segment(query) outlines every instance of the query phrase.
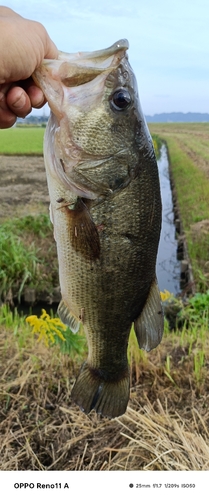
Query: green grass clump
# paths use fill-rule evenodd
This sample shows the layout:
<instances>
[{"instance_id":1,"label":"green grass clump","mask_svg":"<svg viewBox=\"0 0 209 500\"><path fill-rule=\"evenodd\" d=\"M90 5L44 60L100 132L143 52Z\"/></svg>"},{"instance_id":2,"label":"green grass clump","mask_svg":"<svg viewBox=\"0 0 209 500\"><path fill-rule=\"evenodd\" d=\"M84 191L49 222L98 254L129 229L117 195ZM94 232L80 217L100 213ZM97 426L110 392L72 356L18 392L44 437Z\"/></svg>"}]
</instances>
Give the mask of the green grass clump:
<instances>
[{"instance_id":1,"label":"green grass clump","mask_svg":"<svg viewBox=\"0 0 209 500\"><path fill-rule=\"evenodd\" d=\"M5 231L10 232L19 236L25 233L32 233L37 236L41 238L45 237L52 232L52 225L49 216L45 214L40 214L36 216L28 215L23 217L10 219L5 221L1 226L4 227Z\"/></svg>"},{"instance_id":2,"label":"green grass clump","mask_svg":"<svg viewBox=\"0 0 209 500\"><path fill-rule=\"evenodd\" d=\"M26 283L33 281L36 274L38 260L37 255L33 242L27 249L19 237L14 234L6 232L4 226L0 226L0 297L6 297L10 290L14 289L17 294L18 300L20 300L21 294Z\"/></svg>"},{"instance_id":3,"label":"green grass clump","mask_svg":"<svg viewBox=\"0 0 209 500\"><path fill-rule=\"evenodd\" d=\"M152 134L152 139L155 151L155 153L158 160L160 156L160 150L162 145L162 141L160 137L156 134Z\"/></svg>"},{"instance_id":4,"label":"green grass clump","mask_svg":"<svg viewBox=\"0 0 209 500\"><path fill-rule=\"evenodd\" d=\"M188 299L184 307L181 311L180 317L186 321L190 325L203 326L207 329L209 326L209 289L204 293L197 293L193 296Z\"/></svg>"},{"instance_id":5,"label":"green grass clump","mask_svg":"<svg viewBox=\"0 0 209 500\"><path fill-rule=\"evenodd\" d=\"M5 327L7 329L13 329L15 333L18 328L21 327L25 327L25 317L18 313L16 307L13 312L8 305L9 304L2 304L0 308L0 325Z\"/></svg>"},{"instance_id":6,"label":"green grass clump","mask_svg":"<svg viewBox=\"0 0 209 500\"><path fill-rule=\"evenodd\" d=\"M1 224L0 229L0 298L5 300L9 294L11 298L15 297L20 301L25 285L33 288L38 292L45 291L49 294L54 286L58 286L58 274L56 248L54 241L51 224L48 215L42 214L34 217L29 215L25 217L8 220Z\"/></svg>"},{"instance_id":7,"label":"green grass clump","mask_svg":"<svg viewBox=\"0 0 209 500\"><path fill-rule=\"evenodd\" d=\"M13 127L9 129L0 130L0 154L9 155L43 155L43 146L44 128L40 127L31 127Z\"/></svg>"}]
</instances>

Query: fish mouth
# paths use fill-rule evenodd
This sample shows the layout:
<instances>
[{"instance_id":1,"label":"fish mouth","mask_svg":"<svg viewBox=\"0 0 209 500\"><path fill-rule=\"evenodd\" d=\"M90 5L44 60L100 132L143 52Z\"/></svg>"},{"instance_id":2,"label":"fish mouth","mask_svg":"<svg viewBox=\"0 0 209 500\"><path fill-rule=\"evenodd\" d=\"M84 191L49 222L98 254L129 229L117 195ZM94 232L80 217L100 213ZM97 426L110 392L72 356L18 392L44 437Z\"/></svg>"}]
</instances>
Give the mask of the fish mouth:
<instances>
[{"instance_id":1,"label":"fish mouth","mask_svg":"<svg viewBox=\"0 0 209 500\"><path fill-rule=\"evenodd\" d=\"M44 60L32 75L35 82L42 90L51 110L51 118L46 133L46 139L45 155L52 159L50 164L59 180L68 190L72 190L76 195L95 200L101 193L108 194L113 191L104 183L100 187L86 176L84 164L89 168L89 162L98 167L101 162L108 162L110 158L109 149L101 156L100 150L97 154L94 147L88 148L88 141L82 139L82 127L88 127L88 118L91 113L95 116L99 108L102 116L103 109L109 113L110 106L109 101L109 94L118 81L119 67L125 65L128 69L126 52L129 47L127 39L121 39L108 48L91 52L80 52L73 54L59 52L58 60ZM55 153L53 157L51 153L54 149ZM77 167L80 173L75 172ZM99 112L96 121L98 122Z\"/></svg>"},{"instance_id":2,"label":"fish mouth","mask_svg":"<svg viewBox=\"0 0 209 500\"><path fill-rule=\"evenodd\" d=\"M79 60L85 62L87 66L89 63L94 64L98 64L102 62L104 60L116 54L122 50L126 50L125 51L129 49L129 43L127 39L121 39L109 47L107 48L91 52L85 52L69 53L61 52L60 50L58 58L60 60L77 61Z\"/></svg>"},{"instance_id":3,"label":"fish mouth","mask_svg":"<svg viewBox=\"0 0 209 500\"><path fill-rule=\"evenodd\" d=\"M66 87L76 87L82 85L91 81L101 74L105 75L117 68L129 47L129 42L125 39L121 39L106 49L90 52L83 52L71 53L59 52L58 59L54 60L44 59L41 65L35 71L32 76L35 82L42 90L51 108L51 93L49 87L49 83L53 81L54 90L59 94L59 81Z\"/></svg>"},{"instance_id":4,"label":"fish mouth","mask_svg":"<svg viewBox=\"0 0 209 500\"><path fill-rule=\"evenodd\" d=\"M124 53L129 47L129 42L125 39L121 39L106 49L90 52L81 52L69 54L64 52L59 52L58 61L62 61L66 64L67 76L61 79L62 81L67 87L81 85L87 83L102 73L108 72L114 69L118 66L118 63L124 55ZM62 65L62 71L66 69ZM70 62L71 68L69 65Z\"/></svg>"}]
</instances>

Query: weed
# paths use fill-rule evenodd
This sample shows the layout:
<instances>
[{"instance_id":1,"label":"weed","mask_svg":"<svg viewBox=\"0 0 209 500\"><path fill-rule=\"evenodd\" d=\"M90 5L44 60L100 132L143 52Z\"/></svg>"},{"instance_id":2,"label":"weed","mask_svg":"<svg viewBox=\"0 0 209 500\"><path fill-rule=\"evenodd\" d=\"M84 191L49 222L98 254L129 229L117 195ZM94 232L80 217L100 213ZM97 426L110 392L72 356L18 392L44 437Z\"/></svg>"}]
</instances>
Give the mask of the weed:
<instances>
[{"instance_id":1,"label":"weed","mask_svg":"<svg viewBox=\"0 0 209 500\"><path fill-rule=\"evenodd\" d=\"M40 318L35 315L28 316L25 322L29 323L32 328L32 334L38 335L37 340L38 342L43 341L48 348L54 345L59 345L60 349L62 353L68 354L73 357L75 355L82 356L86 351L86 341L84 336L81 332L77 334L73 334L69 327L63 324L61 320L56 317L51 317L43 308Z\"/></svg>"},{"instance_id":2,"label":"weed","mask_svg":"<svg viewBox=\"0 0 209 500\"><path fill-rule=\"evenodd\" d=\"M52 288L58 284L58 278L56 246L54 242L51 223L48 215L41 214L35 217L30 215L20 218L16 218L8 220L1 224L0 231L0 297L4 300L6 299L12 303L12 299L17 297L19 302L26 286L28 287L35 288L37 293L44 291L50 295Z\"/></svg>"},{"instance_id":3,"label":"weed","mask_svg":"<svg viewBox=\"0 0 209 500\"><path fill-rule=\"evenodd\" d=\"M139 347L137 339L135 334L134 327L132 326L129 339L128 348L128 361L130 366L131 378L132 379L133 378L138 382L140 376L141 370L142 365L146 365L147 361L147 353L143 350L139 349Z\"/></svg>"},{"instance_id":4,"label":"weed","mask_svg":"<svg viewBox=\"0 0 209 500\"><path fill-rule=\"evenodd\" d=\"M39 319L36 315L27 316L26 321L33 327L32 334L38 334L38 338L37 340L39 343L42 339L47 347L55 343L55 336L57 336L65 343L65 338L63 334L66 330L67 327L63 324L59 318L50 318L49 313L48 315L44 309L42 309L42 313Z\"/></svg>"},{"instance_id":5,"label":"weed","mask_svg":"<svg viewBox=\"0 0 209 500\"><path fill-rule=\"evenodd\" d=\"M179 313L179 317L183 319L188 325L202 325L207 328L209 324L209 290L207 290L206 293L197 292L194 296L189 298Z\"/></svg>"},{"instance_id":6,"label":"weed","mask_svg":"<svg viewBox=\"0 0 209 500\"><path fill-rule=\"evenodd\" d=\"M154 134L152 135L152 139L154 147L155 153L158 160L160 156L160 150L162 145L162 141L160 137L158 135Z\"/></svg>"},{"instance_id":7,"label":"weed","mask_svg":"<svg viewBox=\"0 0 209 500\"><path fill-rule=\"evenodd\" d=\"M166 357L164 372L167 377L171 382L172 384L176 385L176 384L171 374L171 356L168 354Z\"/></svg>"},{"instance_id":8,"label":"weed","mask_svg":"<svg viewBox=\"0 0 209 500\"><path fill-rule=\"evenodd\" d=\"M194 373L197 383L199 383L203 381L203 368L205 364L205 354L203 350L201 349L194 353Z\"/></svg>"},{"instance_id":9,"label":"weed","mask_svg":"<svg viewBox=\"0 0 209 500\"><path fill-rule=\"evenodd\" d=\"M12 220L12 225L15 225L16 230L18 233L22 233L24 231L30 232L41 238L45 238L47 234L52 232L52 224L51 224L49 216L45 214L40 214L35 217L34 217L30 215Z\"/></svg>"},{"instance_id":10,"label":"weed","mask_svg":"<svg viewBox=\"0 0 209 500\"><path fill-rule=\"evenodd\" d=\"M1 226L5 232L15 234L18 236L23 236L24 233L32 233L37 236L41 238L45 238L49 233L52 233L52 225L50 221L49 216L45 214L40 214L36 216L29 215L22 217L10 219L4 222Z\"/></svg>"},{"instance_id":11,"label":"weed","mask_svg":"<svg viewBox=\"0 0 209 500\"><path fill-rule=\"evenodd\" d=\"M27 248L24 245L19 237L6 231L3 225L0 228L0 297L6 298L10 290L14 288L19 301L24 287L26 283L33 281L34 278L37 272L37 264L38 262L37 253L33 243Z\"/></svg>"}]
</instances>

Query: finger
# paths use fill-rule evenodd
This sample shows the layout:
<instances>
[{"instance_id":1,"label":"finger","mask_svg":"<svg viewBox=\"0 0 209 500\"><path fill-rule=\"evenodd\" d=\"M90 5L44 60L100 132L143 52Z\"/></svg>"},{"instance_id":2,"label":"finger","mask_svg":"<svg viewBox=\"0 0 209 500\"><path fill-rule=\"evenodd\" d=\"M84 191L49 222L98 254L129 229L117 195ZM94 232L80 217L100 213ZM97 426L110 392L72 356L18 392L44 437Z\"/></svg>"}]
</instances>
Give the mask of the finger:
<instances>
[{"instance_id":1,"label":"finger","mask_svg":"<svg viewBox=\"0 0 209 500\"><path fill-rule=\"evenodd\" d=\"M1 104L0 106L0 129L3 129L12 127L16 121L17 118L16 115L9 110L8 109L6 110L1 108Z\"/></svg>"},{"instance_id":2,"label":"finger","mask_svg":"<svg viewBox=\"0 0 209 500\"><path fill-rule=\"evenodd\" d=\"M46 100L43 93L41 89L34 84L34 82L28 86L26 90L30 100L32 108L41 108L46 102Z\"/></svg>"},{"instance_id":3,"label":"finger","mask_svg":"<svg viewBox=\"0 0 209 500\"><path fill-rule=\"evenodd\" d=\"M5 88L0 90L0 127L1 129L8 128L12 126L13 126L16 121L16 115L9 109L7 105L6 98Z\"/></svg>"},{"instance_id":4,"label":"finger","mask_svg":"<svg viewBox=\"0 0 209 500\"><path fill-rule=\"evenodd\" d=\"M30 100L31 106L35 108L41 108L46 102L46 100L42 91L34 82L32 78L28 78L28 79L17 82L16 82L15 86L21 88L25 91L28 96Z\"/></svg>"},{"instance_id":5,"label":"finger","mask_svg":"<svg viewBox=\"0 0 209 500\"><path fill-rule=\"evenodd\" d=\"M32 108L30 99L26 92L20 87L14 86L8 90L6 97L6 100L8 108L18 117L24 118L27 115L31 112Z\"/></svg>"}]
</instances>

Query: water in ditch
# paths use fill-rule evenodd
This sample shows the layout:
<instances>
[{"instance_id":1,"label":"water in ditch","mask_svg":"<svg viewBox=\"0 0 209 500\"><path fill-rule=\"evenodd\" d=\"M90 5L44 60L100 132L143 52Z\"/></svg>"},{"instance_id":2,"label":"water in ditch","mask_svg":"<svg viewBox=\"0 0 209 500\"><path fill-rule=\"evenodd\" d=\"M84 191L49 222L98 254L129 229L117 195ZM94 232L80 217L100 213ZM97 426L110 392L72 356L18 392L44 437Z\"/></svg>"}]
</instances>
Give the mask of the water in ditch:
<instances>
[{"instance_id":1,"label":"water in ditch","mask_svg":"<svg viewBox=\"0 0 209 500\"><path fill-rule=\"evenodd\" d=\"M165 289L176 295L180 292L180 262L177 258L177 241L175 235L175 228L172 195L169 174L169 164L166 146L164 144L161 149L161 154L158 163L163 210L162 215L162 227L158 253L157 262L157 275L159 287L162 292Z\"/></svg>"}]
</instances>

